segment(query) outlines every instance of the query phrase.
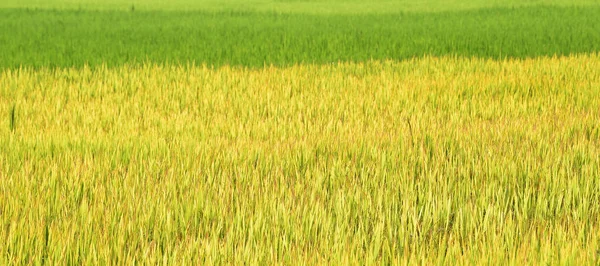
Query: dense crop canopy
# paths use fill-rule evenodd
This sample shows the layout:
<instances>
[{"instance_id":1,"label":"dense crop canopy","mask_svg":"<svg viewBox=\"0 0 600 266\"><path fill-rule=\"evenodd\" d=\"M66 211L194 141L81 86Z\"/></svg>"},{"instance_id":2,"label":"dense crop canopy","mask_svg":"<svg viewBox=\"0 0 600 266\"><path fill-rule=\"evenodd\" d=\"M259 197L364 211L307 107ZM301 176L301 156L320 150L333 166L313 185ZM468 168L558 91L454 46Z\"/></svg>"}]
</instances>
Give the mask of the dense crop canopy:
<instances>
[{"instance_id":1,"label":"dense crop canopy","mask_svg":"<svg viewBox=\"0 0 600 266\"><path fill-rule=\"evenodd\" d=\"M111 262L117 264L134 261L161 262L252 262L264 264L302 261L326 264L403 262L422 263L488 261L494 264L537 260L541 263L591 263L596 257L600 228L600 76L600 58L596 55L501 61L429 57L401 62L386 61L323 66L317 65L256 69L224 67L218 68L145 65L90 69L4 70L0 76L0 114L9 114L0 119L0 220L0 262Z\"/></svg>"}]
</instances>

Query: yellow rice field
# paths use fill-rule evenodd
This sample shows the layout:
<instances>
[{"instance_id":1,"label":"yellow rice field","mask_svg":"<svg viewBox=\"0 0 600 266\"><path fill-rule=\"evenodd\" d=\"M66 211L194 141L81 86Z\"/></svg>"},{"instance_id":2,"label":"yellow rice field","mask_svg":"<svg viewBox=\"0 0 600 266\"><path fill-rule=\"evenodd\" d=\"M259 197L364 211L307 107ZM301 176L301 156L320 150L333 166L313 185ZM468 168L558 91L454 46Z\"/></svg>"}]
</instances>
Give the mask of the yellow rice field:
<instances>
[{"instance_id":1,"label":"yellow rice field","mask_svg":"<svg viewBox=\"0 0 600 266\"><path fill-rule=\"evenodd\" d=\"M110 68L1 70L0 78L0 264L134 264L273 264L512 264L598 264L600 258L600 54L501 61L450 57L378 62L260 68L135 65Z\"/></svg>"}]
</instances>

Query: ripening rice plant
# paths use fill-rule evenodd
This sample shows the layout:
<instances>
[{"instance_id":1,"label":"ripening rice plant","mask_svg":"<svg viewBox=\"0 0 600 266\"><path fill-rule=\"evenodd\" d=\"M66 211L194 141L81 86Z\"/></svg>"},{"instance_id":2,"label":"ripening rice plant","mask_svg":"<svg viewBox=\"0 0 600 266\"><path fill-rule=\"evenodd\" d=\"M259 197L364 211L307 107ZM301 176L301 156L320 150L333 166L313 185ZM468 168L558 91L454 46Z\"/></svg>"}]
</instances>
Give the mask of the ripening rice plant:
<instances>
[{"instance_id":1,"label":"ripening rice plant","mask_svg":"<svg viewBox=\"0 0 600 266\"><path fill-rule=\"evenodd\" d=\"M0 80L0 264L132 264L136 261L151 264L416 264L597 264L600 236L600 57L591 55L501 61L444 57L407 60L259 68L155 65L84 68L2 70Z\"/></svg>"}]
</instances>

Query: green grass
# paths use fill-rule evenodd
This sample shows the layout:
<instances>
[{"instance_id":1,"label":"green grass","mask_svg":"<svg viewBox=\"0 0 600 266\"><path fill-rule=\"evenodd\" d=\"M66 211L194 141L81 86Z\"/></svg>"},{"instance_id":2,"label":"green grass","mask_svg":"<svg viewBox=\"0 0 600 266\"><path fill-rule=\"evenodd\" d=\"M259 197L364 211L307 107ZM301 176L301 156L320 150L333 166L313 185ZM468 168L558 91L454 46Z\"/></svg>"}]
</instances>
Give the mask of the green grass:
<instances>
[{"instance_id":1,"label":"green grass","mask_svg":"<svg viewBox=\"0 0 600 266\"><path fill-rule=\"evenodd\" d=\"M153 0L130 0L126 1L120 0L5 0L0 3L0 8L28 8L61 9L110 10L130 10L132 4L138 10L160 10L179 11L184 10L207 11L229 11L233 10L240 11L275 12L313 14L348 14L418 12L438 12L477 9L525 7L545 5L558 6L600 6L600 1L596 0L472 0L465 1L455 0L373 0L369 1L353 0L173 0L169 1Z\"/></svg>"},{"instance_id":2,"label":"green grass","mask_svg":"<svg viewBox=\"0 0 600 266\"><path fill-rule=\"evenodd\" d=\"M272 64L282 66L305 63L329 63L341 61L362 62L368 60L402 60L426 55L492 58L521 58L596 52L600 50L600 8L529 7L516 9L502 8L468 11L435 13L371 15L318 15L242 12L159 12L96 11L0 10L0 41L3 51L0 55L0 68L37 67L80 67L84 65L96 66L104 64L111 66L141 62L178 64L239 65L257 67Z\"/></svg>"},{"instance_id":3,"label":"green grass","mask_svg":"<svg viewBox=\"0 0 600 266\"><path fill-rule=\"evenodd\" d=\"M600 240L600 56L581 56L505 61L429 57L401 62L369 62L364 64L304 65L287 68L217 68L146 65L91 69L4 70L0 74L0 264L128 264L132 263L207 264L404 264L486 264L503 265L544 264L597 265ZM9 122L16 105L16 123Z\"/></svg>"}]
</instances>

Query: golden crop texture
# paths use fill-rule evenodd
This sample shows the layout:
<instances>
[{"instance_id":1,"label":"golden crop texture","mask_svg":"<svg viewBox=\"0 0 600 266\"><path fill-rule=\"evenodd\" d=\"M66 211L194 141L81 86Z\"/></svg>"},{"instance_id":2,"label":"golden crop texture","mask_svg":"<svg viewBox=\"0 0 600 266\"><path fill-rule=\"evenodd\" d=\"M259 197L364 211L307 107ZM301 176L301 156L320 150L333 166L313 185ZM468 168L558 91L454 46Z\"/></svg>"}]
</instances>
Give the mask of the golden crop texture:
<instances>
[{"instance_id":1,"label":"golden crop texture","mask_svg":"<svg viewBox=\"0 0 600 266\"><path fill-rule=\"evenodd\" d=\"M210 67L155 65L72 69L3 70L0 75L0 264L24 264L49 262L55 264L131 264L135 262L185 264L381 264L490 263L597 264L600 245L600 55L577 55L563 57L497 61L448 57L428 57L399 62L380 61L254 69L239 67Z\"/></svg>"}]
</instances>

